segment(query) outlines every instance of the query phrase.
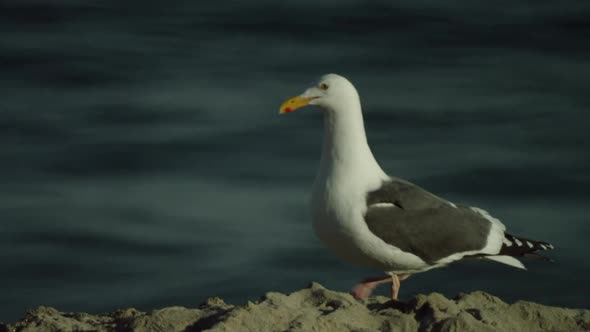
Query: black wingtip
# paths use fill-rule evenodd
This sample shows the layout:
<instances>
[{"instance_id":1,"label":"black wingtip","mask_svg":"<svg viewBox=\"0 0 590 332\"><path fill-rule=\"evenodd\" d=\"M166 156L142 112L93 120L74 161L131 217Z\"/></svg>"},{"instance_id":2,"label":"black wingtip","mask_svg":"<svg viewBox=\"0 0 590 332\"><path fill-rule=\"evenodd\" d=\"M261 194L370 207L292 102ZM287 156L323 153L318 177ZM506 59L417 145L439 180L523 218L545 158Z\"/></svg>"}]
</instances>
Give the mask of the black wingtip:
<instances>
[{"instance_id":1,"label":"black wingtip","mask_svg":"<svg viewBox=\"0 0 590 332\"><path fill-rule=\"evenodd\" d=\"M506 233L504 243L501 250L500 254L503 254L513 256L525 256L529 254L539 255L535 252L540 251L554 250L554 247L552 244L542 241L537 241L511 235Z\"/></svg>"}]
</instances>

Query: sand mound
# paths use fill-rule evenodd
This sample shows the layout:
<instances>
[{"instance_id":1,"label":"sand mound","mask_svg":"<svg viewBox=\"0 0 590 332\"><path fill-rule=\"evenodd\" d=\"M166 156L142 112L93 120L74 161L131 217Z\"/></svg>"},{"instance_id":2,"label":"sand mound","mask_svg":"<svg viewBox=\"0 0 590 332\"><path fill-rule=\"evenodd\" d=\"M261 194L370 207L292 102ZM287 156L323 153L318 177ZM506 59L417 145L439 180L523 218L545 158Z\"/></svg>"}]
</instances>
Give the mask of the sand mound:
<instances>
[{"instance_id":1,"label":"sand mound","mask_svg":"<svg viewBox=\"0 0 590 332\"><path fill-rule=\"evenodd\" d=\"M22 320L14 324L0 325L0 332L9 331L167 331L281 331L437 331L590 331L590 310L581 310L552 307L522 301L512 304L507 304L498 298L484 292L461 294L451 300L437 293L419 295L407 302L396 302L384 297L377 297L364 301L358 301L348 294L328 290L315 282L308 288L286 295L278 293L268 293L256 303L249 303L239 306L228 304L218 298L211 298L198 308L170 307L146 313L132 309L120 310L106 315L93 315L82 313L62 313L53 308L41 307L28 312Z\"/></svg>"}]
</instances>

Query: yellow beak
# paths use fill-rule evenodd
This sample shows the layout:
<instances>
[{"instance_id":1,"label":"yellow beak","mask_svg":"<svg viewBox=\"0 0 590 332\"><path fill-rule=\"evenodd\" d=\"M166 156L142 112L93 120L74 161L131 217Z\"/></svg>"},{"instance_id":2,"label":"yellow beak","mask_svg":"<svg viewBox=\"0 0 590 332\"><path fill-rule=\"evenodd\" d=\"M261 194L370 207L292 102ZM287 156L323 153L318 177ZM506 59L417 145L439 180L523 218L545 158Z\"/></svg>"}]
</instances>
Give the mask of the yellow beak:
<instances>
[{"instance_id":1,"label":"yellow beak","mask_svg":"<svg viewBox=\"0 0 590 332\"><path fill-rule=\"evenodd\" d=\"M287 100L281 105L279 113L282 114L291 112L297 109L305 106L309 104L310 101L315 98L297 96Z\"/></svg>"}]
</instances>

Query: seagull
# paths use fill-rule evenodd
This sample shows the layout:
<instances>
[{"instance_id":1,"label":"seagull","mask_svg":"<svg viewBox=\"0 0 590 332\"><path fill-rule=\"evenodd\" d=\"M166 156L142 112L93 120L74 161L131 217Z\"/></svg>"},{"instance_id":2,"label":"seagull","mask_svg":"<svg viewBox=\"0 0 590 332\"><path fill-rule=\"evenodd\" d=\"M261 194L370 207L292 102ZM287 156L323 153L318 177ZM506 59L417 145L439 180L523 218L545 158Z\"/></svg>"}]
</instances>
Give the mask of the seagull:
<instances>
[{"instance_id":1,"label":"seagull","mask_svg":"<svg viewBox=\"0 0 590 332\"><path fill-rule=\"evenodd\" d=\"M509 235L502 222L480 208L452 203L408 181L386 174L373 156L366 137L360 100L356 89L349 80L336 74L326 74L302 94L287 100L281 105L279 113L286 114L308 105L319 106L324 116L324 139L321 159L311 196L311 212L313 228L320 240L339 257L352 263L379 269L385 272L385 276L365 279L353 288L352 295L360 299L367 298L378 285L391 282L391 297L397 300L401 282L413 274L441 267L466 258L478 258L491 260L522 269L527 269L516 257L534 257L550 260L536 252L555 248L550 243Z\"/></svg>"}]
</instances>

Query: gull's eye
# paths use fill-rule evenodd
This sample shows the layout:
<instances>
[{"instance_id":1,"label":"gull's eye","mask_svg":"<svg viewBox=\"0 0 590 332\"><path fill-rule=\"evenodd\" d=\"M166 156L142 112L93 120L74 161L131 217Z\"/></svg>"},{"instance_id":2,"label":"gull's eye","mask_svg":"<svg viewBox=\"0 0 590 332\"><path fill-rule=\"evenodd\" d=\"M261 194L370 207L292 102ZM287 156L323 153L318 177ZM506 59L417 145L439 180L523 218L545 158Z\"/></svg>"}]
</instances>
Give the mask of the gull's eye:
<instances>
[{"instance_id":1,"label":"gull's eye","mask_svg":"<svg viewBox=\"0 0 590 332\"><path fill-rule=\"evenodd\" d=\"M327 90L329 87L330 86L326 83L321 83L319 86L320 89L323 90Z\"/></svg>"}]
</instances>

